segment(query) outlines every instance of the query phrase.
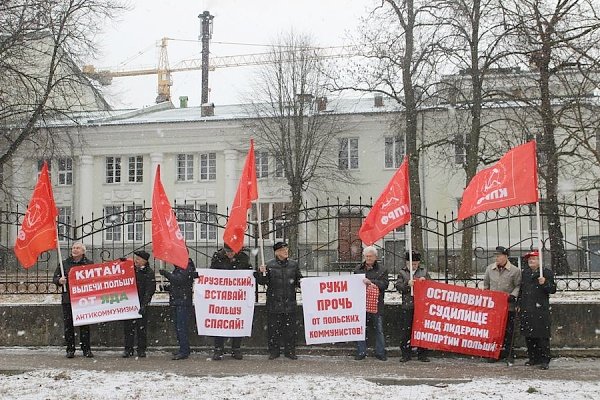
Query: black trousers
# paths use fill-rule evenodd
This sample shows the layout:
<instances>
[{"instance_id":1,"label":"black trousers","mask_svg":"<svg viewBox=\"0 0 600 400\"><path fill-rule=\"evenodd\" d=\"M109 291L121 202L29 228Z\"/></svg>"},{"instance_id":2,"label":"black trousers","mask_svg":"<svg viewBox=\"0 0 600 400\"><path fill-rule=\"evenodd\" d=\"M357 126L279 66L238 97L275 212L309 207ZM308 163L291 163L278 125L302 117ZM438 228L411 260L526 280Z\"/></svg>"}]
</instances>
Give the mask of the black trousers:
<instances>
[{"instance_id":1,"label":"black trousers","mask_svg":"<svg viewBox=\"0 0 600 400\"><path fill-rule=\"evenodd\" d=\"M73 324L72 309L70 303L62 303L63 318L64 328L64 337L67 351L75 351L75 330ZM80 347L83 352L91 350L90 341L90 328L88 324L84 326L80 326L79 329Z\"/></svg>"},{"instance_id":2,"label":"black trousers","mask_svg":"<svg viewBox=\"0 0 600 400\"><path fill-rule=\"evenodd\" d=\"M132 353L134 348L135 339L137 336L137 352L145 352L147 348L147 314L145 313L142 318L123 321L124 335L124 344L125 350Z\"/></svg>"},{"instance_id":3,"label":"black trousers","mask_svg":"<svg viewBox=\"0 0 600 400\"><path fill-rule=\"evenodd\" d=\"M526 342L528 358L535 363L549 363L551 358L550 349L550 338L541 338L525 337Z\"/></svg>"},{"instance_id":4,"label":"black trousers","mask_svg":"<svg viewBox=\"0 0 600 400\"><path fill-rule=\"evenodd\" d=\"M222 353L224 350L226 337L214 337L214 349L216 350L220 350ZM231 340L231 344L232 350L239 350L241 346L242 341L242 337L232 337Z\"/></svg>"},{"instance_id":5,"label":"black trousers","mask_svg":"<svg viewBox=\"0 0 600 400\"><path fill-rule=\"evenodd\" d=\"M412 356L412 346L410 345L410 341L412 333L413 318L414 314L414 309L401 309L401 317L400 346L403 358L408 358L409 360ZM417 350L417 354L419 358L428 356L429 351L426 349L418 347Z\"/></svg>"},{"instance_id":6,"label":"black trousers","mask_svg":"<svg viewBox=\"0 0 600 400\"><path fill-rule=\"evenodd\" d=\"M505 358L509 356L509 353L514 359L514 354L512 350L514 338L514 331L516 311L509 311L508 314L507 321L505 329L505 335L502 349L500 355L500 359Z\"/></svg>"},{"instance_id":7,"label":"black trousers","mask_svg":"<svg viewBox=\"0 0 600 400\"><path fill-rule=\"evenodd\" d=\"M268 349L271 354L280 354L281 345L283 344L285 354L295 352L297 336L297 327L296 312L290 313L269 313L267 330L268 336Z\"/></svg>"}]
</instances>

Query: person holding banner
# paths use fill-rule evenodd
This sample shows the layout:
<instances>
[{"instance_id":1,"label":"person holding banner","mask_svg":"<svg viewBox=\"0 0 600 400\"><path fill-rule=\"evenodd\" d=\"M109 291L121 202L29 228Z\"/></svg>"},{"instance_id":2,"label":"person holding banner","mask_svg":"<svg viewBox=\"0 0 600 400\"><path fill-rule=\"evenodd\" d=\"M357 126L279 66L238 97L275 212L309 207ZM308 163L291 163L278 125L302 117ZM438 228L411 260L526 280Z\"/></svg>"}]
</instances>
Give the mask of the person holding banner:
<instances>
[{"instance_id":1,"label":"person holding banner","mask_svg":"<svg viewBox=\"0 0 600 400\"><path fill-rule=\"evenodd\" d=\"M363 251L364 261L355 269L354 274L365 274L363 282L367 287L372 286L376 286L379 292L377 303L377 310L374 314L367 311L366 320L366 330L370 325L375 331L375 357L383 362L387 360L383 327L384 295L389 283L388 271L377 260L377 249L372 246L366 246ZM356 342L357 350L355 357L357 361L365 359L367 347L367 340Z\"/></svg>"},{"instance_id":2,"label":"person holding banner","mask_svg":"<svg viewBox=\"0 0 600 400\"><path fill-rule=\"evenodd\" d=\"M412 349L410 339L411 341L414 312L414 299L411 290L416 280L430 280L431 278L426 269L420 266L421 256L417 250L412 250L412 266L410 262L410 255L408 251L405 254L406 265L400 271L395 286L402 296L401 315L401 324L400 341L401 355L400 362L406 362L411 360L412 356ZM429 362L428 353L427 349L418 347L417 352L418 361ZM412 270L412 280L411 277L411 268Z\"/></svg>"},{"instance_id":3,"label":"person holding banner","mask_svg":"<svg viewBox=\"0 0 600 400\"><path fill-rule=\"evenodd\" d=\"M64 336L66 344L66 358L74 358L75 354L75 333L68 280L69 271L72 267L90 264L94 263L86 257L86 246L81 242L74 242L71 251L71 256L63 261L64 277L59 265L53 274L53 284L64 288L61 299L63 315L64 331ZM83 325L79 327L80 337L80 344L84 357L92 358L93 354L91 350L90 337L90 329L89 325Z\"/></svg>"},{"instance_id":4,"label":"person holding banner","mask_svg":"<svg viewBox=\"0 0 600 400\"><path fill-rule=\"evenodd\" d=\"M145 251L142 250L134 252L133 258L136 282L140 308L138 312L142 318L126 320L123 322L124 334L124 351L122 355L123 358L128 358L134 355L134 340L137 335L137 353L138 357L142 358L146 357L147 339L147 307L151 300L156 290L156 283L154 271L149 267L148 261L151 255Z\"/></svg>"},{"instance_id":5,"label":"person holding banner","mask_svg":"<svg viewBox=\"0 0 600 400\"><path fill-rule=\"evenodd\" d=\"M535 250L524 256L529 268L523 268L520 294L517 302L520 316L520 330L526 341L528 360L525 365L530 366L539 365L541 369L545 370L549 368L550 357L550 314L549 295L556 293L556 286L553 272L543 267L541 277L540 270L539 252Z\"/></svg>"},{"instance_id":6,"label":"person holding banner","mask_svg":"<svg viewBox=\"0 0 600 400\"><path fill-rule=\"evenodd\" d=\"M241 251L237 253L226 244L225 243L224 247L213 254L210 267L211 269L230 270L238 270L242 269L249 270L253 269L248 256L245 252ZM216 336L214 338L214 350L212 358L213 360L218 361L223 359L225 341L226 337ZM243 359L241 348L242 337L231 337L232 351L231 356L237 360Z\"/></svg>"},{"instance_id":7,"label":"person holding banner","mask_svg":"<svg viewBox=\"0 0 600 400\"><path fill-rule=\"evenodd\" d=\"M180 360L187 359L191 353L188 336L189 318L193 303L192 292L194 280L198 276L193 260L189 259L186 268L181 268L176 265L171 273L162 268L158 272L169 281L169 285L162 286L164 290L169 292L169 302L171 309L171 313L176 333L179 349L172 357L173 360Z\"/></svg>"},{"instance_id":8,"label":"person holding banner","mask_svg":"<svg viewBox=\"0 0 600 400\"><path fill-rule=\"evenodd\" d=\"M297 324L296 311L297 307L296 288L299 288L302 277L297 261L289 259L288 245L284 242L276 242L273 247L275 258L271 260L266 265L261 265L256 276L258 284L267 285L266 299L268 344L269 360L274 360L280 356L281 339L283 338L284 356L292 360L297 360L295 349L297 338Z\"/></svg>"},{"instance_id":9,"label":"person holding banner","mask_svg":"<svg viewBox=\"0 0 600 400\"><path fill-rule=\"evenodd\" d=\"M509 365L513 365L514 357L512 350L514 336L515 314L515 307L521 284L521 272L519 268L511 264L508 259L509 251L506 247L498 246L495 250L495 263L489 265L486 269L483 283L486 290L502 291L509 294L509 301L508 313L503 346L499 359L505 359ZM487 362L494 362L498 360L490 358Z\"/></svg>"}]
</instances>

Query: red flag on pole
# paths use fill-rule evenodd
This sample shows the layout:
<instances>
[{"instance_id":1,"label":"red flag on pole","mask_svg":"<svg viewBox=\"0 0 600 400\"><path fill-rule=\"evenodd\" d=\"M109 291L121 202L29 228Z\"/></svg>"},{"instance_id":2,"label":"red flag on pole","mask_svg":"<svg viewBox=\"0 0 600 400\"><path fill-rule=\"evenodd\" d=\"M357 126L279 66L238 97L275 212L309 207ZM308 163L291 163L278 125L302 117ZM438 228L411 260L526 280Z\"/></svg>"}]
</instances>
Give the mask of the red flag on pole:
<instances>
[{"instance_id":1,"label":"red flag on pole","mask_svg":"<svg viewBox=\"0 0 600 400\"><path fill-rule=\"evenodd\" d=\"M253 200L258 199L258 194L255 159L254 148L254 143L251 139L250 147L240 179L236 195L233 202L223 236L223 240L231 249L237 253L242 249L247 223L247 214Z\"/></svg>"},{"instance_id":2,"label":"red flag on pole","mask_svg":"<svg viewBox=\"0 0 600 400\"><path fill-rule=\"evenodd\" d=\"M152 230L153 252L154 257L173 264L178 267L183 269L187 268L189 256L189 253L175 215L171 207L160 178L160 164L157 168L152 199Z\"/></svg>"},{"instance_id":3,"label":"red flag on pole","mask_svg":"<svg viewBox=\"0 0 600 400\"><path fill-rule=\"evenodd\" d=\"M57 231L56 218L58 213L53 194L48 172L48 167L46 162L44 162L38 181L35 187L14 246L14 252L18 260L25 268L29 268L35 264L40 254L45 251L52 249L57 248Z\"/></svg>"},{"instance_id":4,"label":"red flag on pole","mask_svg":"<svg viewBox=\"0 0 600 400\"><path fill-rule=\"evenodd\" d=\"M363 222L359 232L359 236L364 243L371 245L392 230L409 222L411 217L408 163L408 158L406 157L392 178L371 209L368 215Z\"/></svg>"},{"instance_id":5,"label":"red flag on pole","mask_svg":"<svg viewBox=\"0 0 600 400\"><path fill-rule=\"evenodd\" d=\"M511 149L496 164L477 173L469 183L463 194L458 216L459 221L483 211L523 204L534 203L539 200L538 193L537 161L536 156L536 145L535 140Z\"/></svg>"}]
</instances>

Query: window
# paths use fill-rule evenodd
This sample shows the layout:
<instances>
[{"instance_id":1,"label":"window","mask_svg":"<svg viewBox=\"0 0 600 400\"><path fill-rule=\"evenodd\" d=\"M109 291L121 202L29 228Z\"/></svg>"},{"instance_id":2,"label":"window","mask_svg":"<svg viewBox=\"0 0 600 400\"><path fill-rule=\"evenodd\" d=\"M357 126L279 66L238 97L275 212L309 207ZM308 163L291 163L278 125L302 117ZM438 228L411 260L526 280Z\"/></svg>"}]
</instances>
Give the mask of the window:
<instances>
[{"instance_id":1,"label":"window","mask_svg":"<svg viewBox=\"0 0 600 400\"><path fill-rule=\"evenodd\" d=\"M189 241L195 240L195 213L193 205L184 205L182 206L178 206L175 210L176 215L180 230L184 238L184 240Z\"/></svg>"},{"instance_id":2,"label":"window","mask_svg":"<svg viewBox=\"0 0 600 400\"><path fill-rule=\"evenodd\" d=\"M184 182L193 180L194 158L193 154L177 154L177 181Z\"/></svg>"},{"instance_id":3,"label":"window","mask_svg":"<svg viewBox=\"0 0 600 400\"><path fill-rule=\"evenodd\" d=\"M144 219L142 207L141 205L137 205L129 205L125 207L125 215L126 231L127 235L126 240L131 241L142 241L143 239Z\"/></svg>"},{"instance_id":4,"label":"window","mask_svg":"<svg viewBox=\"0 0 600 400\"><path fill-rule=\"evenodd\" d=\"M70 206L64 206L62 207L58 207L58 236L60 241L66 241L69 239L70 233L72 213Z\"/></svg>"},{"instance_id":5,"label":"window","mask_svg":"<svg viewBox=\"0 0 600 400\"><path fill-rule=\"evenodd\" d=\"M266 151L257 151L255 154L256 169L256 173L257 179L262 178L268 178L269 158L269 153Z\"/></svg>"},{"instance_id":6,"label":"window","mask_svg":"<svg viewBox=\"0 0 600 400\"><path fill-rule=\"evenodd\" d=\"M464 137L462 133L456 133L454 136L454 146L455 164L459 165L463 165L466 161L465 146L465 142Z\"/></svg>"},{"instance_id":7,"label":"window","mask_svg":"<svg viewBox=\"0 0 600 400\"><path fill-rule=\"evenodd\" d=\"M275 162L276 163L275 168L275 177L280 178L285 178L286 176L283 159L280 157L276 157Z\"/></svg>"},{"instance_id":8,"label":"window","mask_svg":"<svg viewBox=\"0 0 600 400\"><path fill-rule=\"evenodd\" d=\"M261 218L262 222L261 226L263 239L280 240L286 239L289 235L289 232L286 227L286 219L285 214L290 207L290 203L278 202L276 203L260 203ZM257 235L256 228L255 228L258 221L258 212L256 203L253 202L250 215L250 224L253 234Z\"/></svg>"},{"instance_id":9,"label":"window","mask_svg":"<svg viewBox=\"0 0 600 400\"><path fill-rule=\"evenodd\" d=\"M286 223L286 218L285 214L290 205L289 203L273 203L273 224L274 240L285 240L289 236L289 232Z\"/></svg>"},{"instance_id":10,"label":"window","mask_svg":"<svg viewBox=\"0 0 600 400\"><path fill-rule=\"evenodd\" d=\"M132 156L128 158L128 182L139 183L143 182L143 156Z\"/></svg>"},{"instance_id":11,"label":"window","mask_svg":"<svg viewBox=\"0 0 600 400\"><path fill-rule=\"evenodd\" d=\"M106 157L106 183L112 184L113 183L121 183L121 157L115 157L109 156L111 157Z\"/></svg>"},{"instance_id":12,"label":"window","mask_svg":"<svg viewBox=\"0 0 600 400\"><path fill-rule=\"evenodd\" d=\"M73 184L73 169L72 158L58 158L58 185L62 185L67 186Z\"/></svg>"},{"instance_id":13,"label":"window","mask_svg":"<svg viewBox=\"0 0 600 400\"><path fill-rule=\"evenodd\" d=\"M216 241L217 237L217 225L216 227L217 219L217 204L204 204L199 207L199 213L198 217L200 224L199 230L200 229L199 235L202 240Z\"/></svg>"},{"instance_id":14,"label":"window","mask_svg":"<svg viewBox=\"0 0 600 400\"><path fill-rule=\"evenodd\" d=\"M354 169L358 169L358 138L340 138L339 141L339 157L338 168L342 170Z\"/></svg>"},{"instance_id":15,"label":"window","mask_svg":"<svg viewBox=\"0 0 600 400\"><path fill-rule=\"evenodd\" d=\"M216 180L216 153L207 153L205 154L200 154L200 180Z\"/></svg>"},{"instance_id":16,"label":"window","mask_svg":"<svg viewBox=\"0 0 600 400\"><path fill-rule=\"evenodd\" d=\"M104 237L106 241L122 241L122 221L121 206L104 206L104 223L106 227Z\"/></svg>"},{"instance_id":17,"label":"window","mask_svg":"<svg viewBox=\"0 0 600 400\"><path fill-rule=\"evenodd\" d=\"M404 154L404 137L398 136L390 136L385 138L385 168L398 168L403 160Z\"/></svg>"}]
</instances>

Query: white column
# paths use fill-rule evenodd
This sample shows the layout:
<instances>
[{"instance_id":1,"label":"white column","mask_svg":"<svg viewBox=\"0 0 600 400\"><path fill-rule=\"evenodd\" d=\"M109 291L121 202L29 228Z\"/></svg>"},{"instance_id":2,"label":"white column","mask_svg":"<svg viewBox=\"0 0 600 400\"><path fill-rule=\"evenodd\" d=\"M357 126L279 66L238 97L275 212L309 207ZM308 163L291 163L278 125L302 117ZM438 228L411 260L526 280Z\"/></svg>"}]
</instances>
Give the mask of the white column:
<instances>
[{"instance_id":1,"label":"white column","mask_svg":"<svg viewBox=\"0 0 600 400\"><path fill-rule=\"evenodd\" d=\"M78 201L79 205L79 212L75 214L78 224L83 217L84 222L91 219L94 208L93 199L98 196L98 194L94 195L94 179L93 156L87 155L79 156L79 177L78 181L79 185Z\"/></svg>"},{"instance_id":2,"label":"white column","mask_svg":"<svg viewBox=\"0 0 600 400\"><path fill-rule=\"evenodd\" d=\"M11 211L17 212L17 204L19 213L23 213L27 210L28 201L35 183L32 178L35 176L29 162L25 163L25 158L21 157L13 156L11 160L12 177L11 188L12 204ZM16 224L11 224L9 243L13 243L17 236L18 230Z\"/></svg>"},{"instance_id":3,"label":"white column","mask_svg":"<svg viewBox=\"0 0 600 400\"><path fill-rule=\"evenodd\" d=\"M237 171L238 151L230 149L224 150L225 165L224 169L225 183L225 190L224 197L225 207L230 208L233 202L239 181L239 177ZM222 210L223 214L226 210Z\"/></svg>"},{"instance_id":4,"label":"white column","mask_svg":"<svg viewBox=\"0 0 600 400\"><path fill-rule=\"evenodd\" d=\"M161 177L164 176L164 167L162 167L163 161L163 153L150 153L151 169L151 180L150 185L151 191L153 190L155 178L156 176L156 170L158 165L161 165Z\"/></svg>"}]
</instances>

